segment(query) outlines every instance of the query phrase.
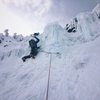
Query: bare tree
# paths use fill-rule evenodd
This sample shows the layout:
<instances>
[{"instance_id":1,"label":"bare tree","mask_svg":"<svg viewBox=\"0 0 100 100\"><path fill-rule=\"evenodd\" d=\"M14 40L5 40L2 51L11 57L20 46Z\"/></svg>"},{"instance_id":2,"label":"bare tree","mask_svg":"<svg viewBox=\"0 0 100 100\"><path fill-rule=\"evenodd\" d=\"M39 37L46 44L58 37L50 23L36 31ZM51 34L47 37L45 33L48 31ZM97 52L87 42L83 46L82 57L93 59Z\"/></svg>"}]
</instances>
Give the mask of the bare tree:
<instances>
[{"instance_id":1,"label":"bare tree","mask_svg":"<svg viewBox=\"0 0 100 100\"><path fill-rule=\"evenodd\" d=\"M8 31L10 30L6 29L3 31L5 32L5 36L8 37L9 36L9 32Z\"/></svg>"}]
</instances>

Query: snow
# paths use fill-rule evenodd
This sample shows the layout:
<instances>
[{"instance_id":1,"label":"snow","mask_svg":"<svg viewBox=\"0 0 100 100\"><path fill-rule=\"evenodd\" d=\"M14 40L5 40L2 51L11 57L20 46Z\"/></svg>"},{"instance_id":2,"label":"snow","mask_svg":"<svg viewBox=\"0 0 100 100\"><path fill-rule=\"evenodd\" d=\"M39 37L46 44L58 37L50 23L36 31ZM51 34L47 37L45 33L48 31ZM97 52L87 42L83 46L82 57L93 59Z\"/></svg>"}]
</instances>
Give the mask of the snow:
<instances>
[{"instance_id":1,"label":"snow","mask_svg":"<svg viewBox=\"0 0 100 100\"><path fill-rule=\"evenodd\" d=\"M50 58L51 60L50 78L49 83L48 100L99 100L100 98L100 55L99 57L100 51L100 19L96 16L94 12L89 13L85 14L81 14L77 16L78 22L77 24L73 24L77 26L77 30L74 34L73 32L69 33L68 33L66 29L61 26L57 23L52 23L47 25L44 30L44 33L40 35L41 42L40 43L43 51L40 51L36 58L37 59L29 59L24 63L23 63L21 58L25 55L29 54L30 50L28 43L28 41L33 37L25 37L19 36L19 38L15 39L14 38L9 36L7 37L0 35L0 39L2 36L4 39L0 45L0 100L46 100L48 77L50 65ZM95 21L92 20L93 17ZM72 20L71 24L74 21ZM56 53L59 52L59 54ZM21 41L19 40L22 39Z\"/></svg>"},{"instance_id":2,"label":"snow","mask_svg":"<svg viewBox=\"0 0 100 100\"><path fill-rule=\"evenodd\" d=\"M100 4L97 4L97 5L93 10L92 12L97 14L98 17L100 17Z\"/></svg>"}]
</instances>

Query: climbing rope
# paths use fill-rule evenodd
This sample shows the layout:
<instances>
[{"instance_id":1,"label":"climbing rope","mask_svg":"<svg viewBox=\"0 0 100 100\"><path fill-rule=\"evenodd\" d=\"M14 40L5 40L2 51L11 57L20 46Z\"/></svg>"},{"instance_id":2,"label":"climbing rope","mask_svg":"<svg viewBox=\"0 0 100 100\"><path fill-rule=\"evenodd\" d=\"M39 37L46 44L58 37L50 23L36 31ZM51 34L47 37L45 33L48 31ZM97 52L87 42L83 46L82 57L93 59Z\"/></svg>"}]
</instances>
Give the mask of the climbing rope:
<instances>
[{"instance_id":1,"label":"climbing rope","mask_svg":"<svg viewBox=\"0 0 100 100\"><path fill-rule=\"evenodd\" d=\"M49 91L50 79L51 67L52 55L53 54L50 54L50 58L49 69L48 78L47 85L46 96L46 100L48 100L49 95Z\"/></svg>"}]
</instances>

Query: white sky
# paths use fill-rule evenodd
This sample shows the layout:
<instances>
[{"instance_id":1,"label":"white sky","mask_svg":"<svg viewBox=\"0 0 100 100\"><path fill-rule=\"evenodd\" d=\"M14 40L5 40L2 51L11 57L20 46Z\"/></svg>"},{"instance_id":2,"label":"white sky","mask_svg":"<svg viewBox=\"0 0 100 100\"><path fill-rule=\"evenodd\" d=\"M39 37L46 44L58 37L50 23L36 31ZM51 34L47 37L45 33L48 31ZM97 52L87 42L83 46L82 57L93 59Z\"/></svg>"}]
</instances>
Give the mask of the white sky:
<instances>
[{"instance_id":1,"label":"white sky","mask_svg":"<svg viewBox=\"0 0 100 100\"><path fill-rule=\"evenodd\" d=\"M68 19L72 18L79 13L84 11L88 11L92 9L96 6L96 4L100 2L100 0L66 0L0 0L0 32L3 32L7 27L9 30L11 35L15 32L17 32L19 34L27 35L31 34L35 32L43 32L43 28L44 28L46 24L51 22L56 21L60 22L60 24L65 25Z\"/></svg>"},{"instance_id":2,"label":"white sky","mask_svg":"<svg viewBox=\"0 0 100 100\"><path fill-rule=\"evenodd\" d=\"M19 34L24 34L24 35L28 33L32 33L33 32L32 27L28 21L26 20L24 20L26 19L22 17L15 13L11 11L9 11L11 10L7 8L9 7L4 6L1 2L0 5L0 33L2 33L5 29L9 29L10 34L13 35L14 32L17 32Z\"/></svg>"},{"instance_id":3,"label":"white sky","mask_svg":"<svg viewBox=\"0 0 100 100\"><path fill-rule=\"evenodd\" d=\"M11 35L13 35L14 32L18 32L16 33L26 35L33 34L35 32L43 32L43 29L46 24L45 21L46 23L46 18L44 18L44 15L48 10L50 6L50 4L52 3L47 0L42 1L44 0L0 0L0 24L1 22L0 27L0 32L2 32L6 29L9 29ZM42 2L42 6L41 4Z\"/></svg>"}]
</instances>

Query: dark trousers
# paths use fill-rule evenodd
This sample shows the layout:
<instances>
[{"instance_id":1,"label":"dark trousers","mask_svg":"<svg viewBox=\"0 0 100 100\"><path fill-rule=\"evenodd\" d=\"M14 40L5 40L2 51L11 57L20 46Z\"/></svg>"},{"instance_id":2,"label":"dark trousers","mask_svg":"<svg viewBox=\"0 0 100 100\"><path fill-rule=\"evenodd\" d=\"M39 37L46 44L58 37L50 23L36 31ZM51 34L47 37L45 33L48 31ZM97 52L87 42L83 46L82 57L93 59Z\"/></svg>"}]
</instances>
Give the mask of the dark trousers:
<instances>
[{"instance_id":1,"label":"dark trousers","mask_svg":"<svg viewBox=\"0 0 100 100\"><path fill-rule=\"evenodd\" d=\"M22 57L22 59L25 63L26 59L31 58L35 59L35 57L38 53L38 51L36 50L32 50L31 48L31 53L29 55Z\"/></svg>"},{"instance_id":2,"label":"dark trousers","mask_svg":"<svg viewBox=\"0 0 100 100\"><path fill-rule=\"evenodd\" d=\"M30 55L26 55L28 56L25 56L21 59L27 59L33 57Z\"/></svg>"}]
</instances>

